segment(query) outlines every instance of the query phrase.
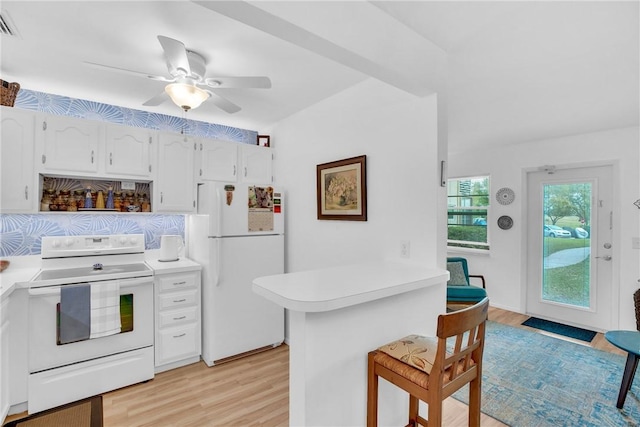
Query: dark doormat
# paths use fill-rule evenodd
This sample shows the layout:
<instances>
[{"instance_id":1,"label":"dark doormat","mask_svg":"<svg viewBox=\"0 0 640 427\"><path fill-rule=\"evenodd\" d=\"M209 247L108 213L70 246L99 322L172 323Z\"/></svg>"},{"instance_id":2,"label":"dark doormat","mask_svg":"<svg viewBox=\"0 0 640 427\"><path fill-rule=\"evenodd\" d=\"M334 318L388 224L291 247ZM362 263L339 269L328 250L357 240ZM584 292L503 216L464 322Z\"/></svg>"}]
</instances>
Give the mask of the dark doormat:
<instances>
[{"instance_id":1,"label":"dark doormat","mask_svg":"<svg viewBox=\"0 0 640 427\"><path fill-rule=\"evenodd\" d=\"M542 330L552 333L587 342L591 342L595 336L596 332L559 323L534 317L532 317L521 323L523 325Z\"/></svg>"},{"instance_id":2,"label":"dark doormat","mask_svg":"<svg viewBox=\"0 0 640 427\"><path fill-rule=\"evenodd\" d=\"M103 427L102 396L98 395L90 398L71 403L55 408L36 413L24 418L11 421L4 425L4 427L51 427L55 426L74 427Z\"/></svg>"}]
</instances>

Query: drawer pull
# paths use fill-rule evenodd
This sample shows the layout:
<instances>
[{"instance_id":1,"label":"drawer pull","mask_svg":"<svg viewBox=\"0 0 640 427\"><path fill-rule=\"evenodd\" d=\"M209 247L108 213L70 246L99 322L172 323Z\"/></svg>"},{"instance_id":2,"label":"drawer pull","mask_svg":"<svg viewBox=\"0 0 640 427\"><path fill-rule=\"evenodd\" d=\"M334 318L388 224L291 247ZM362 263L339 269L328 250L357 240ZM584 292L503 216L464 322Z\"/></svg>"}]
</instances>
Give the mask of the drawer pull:
<instances>
[{"instance_id":1,"label":"drawer pull","mask_svg":"<svg viewBox=\"0 0 640 427\"><path fill-rule=\"evenodd\" d=\"M186 318L187 317L183 315L183 316L178 317L174 317L173 320L182 320Z\"/></svg>"},{"instance_id":2,"label":"drawer pull","mask_svg":"<svg viewBox=\"0 0 640 427\"><path fill-rule=\"evenodd\" d=\"M175 335L174 334L173 338L178 338L183 337L187 334L185 333L181 333L183 334Z\"/></svg>"},{"instance_id":3,"label":"drawer pull","mask_svg":"<svg viewBox=\"0 0 640 427\"><path fill-rule=\"evenodd\" d=\"M185 302L187 300L183 298L184 299L177 300L173 300L174 304L175 303Z\"/></svg>"},{"instance_id":4,"label":"drawer pull","mask_svg":"<svg viewBox=\"0 0 640 427\"><path fill-rule=\"evenodd\" d=\"M177 286L186 284L186 281L182 281L180 282L175 282L174 281L173 286Z\"/></svg>"}]
</instances>

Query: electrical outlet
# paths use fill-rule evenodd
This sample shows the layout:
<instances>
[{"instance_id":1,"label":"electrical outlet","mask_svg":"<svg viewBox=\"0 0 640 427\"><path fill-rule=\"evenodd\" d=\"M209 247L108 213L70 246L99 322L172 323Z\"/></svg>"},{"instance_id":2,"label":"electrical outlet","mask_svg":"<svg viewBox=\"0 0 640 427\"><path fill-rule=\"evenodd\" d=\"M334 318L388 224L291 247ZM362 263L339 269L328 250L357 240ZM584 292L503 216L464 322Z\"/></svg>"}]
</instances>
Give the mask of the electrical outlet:
<instances>
[{"instance_id":1,"label":"electrical outlet","mask_svg":"<svg viewBox=\"0 0 640 427\"><path fill-rule=\"evenodd\" d=\"M400 254L401 258L409 258L410 256L410 241L401 241L400 244Z\"/></svg>"}]
</instances>

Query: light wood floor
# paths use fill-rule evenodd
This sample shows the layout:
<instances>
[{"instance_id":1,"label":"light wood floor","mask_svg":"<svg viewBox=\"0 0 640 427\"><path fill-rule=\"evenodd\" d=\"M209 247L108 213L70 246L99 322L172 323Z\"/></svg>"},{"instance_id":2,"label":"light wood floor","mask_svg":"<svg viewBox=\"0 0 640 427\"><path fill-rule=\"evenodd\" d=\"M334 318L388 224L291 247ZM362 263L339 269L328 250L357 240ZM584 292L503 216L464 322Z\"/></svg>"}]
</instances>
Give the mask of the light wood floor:
<instances>
[{"instance_id":1,"label":"light wood floor","mask_svg":"<svg viewBox=\"0 0 640 427\"><path fill-rule=\"evenodd\" d=\"M151 381L103 394L104 427L124 427L147 426L161 427L180 426L288 426L288 346L283 345L272 350L211 368L201 362L159 374ZM467 406L449 397L444 404L444 426L467 426ZM527 316L491 307L489 314L489 320L536 331L521 324ZM601 333L590 344L595 348L625 355L606 341ZM481 421L483 427L505 426L500 422L483 414ZM8 418L8 421L27 415L20 414Z\"/></svg>"}]
</instances>

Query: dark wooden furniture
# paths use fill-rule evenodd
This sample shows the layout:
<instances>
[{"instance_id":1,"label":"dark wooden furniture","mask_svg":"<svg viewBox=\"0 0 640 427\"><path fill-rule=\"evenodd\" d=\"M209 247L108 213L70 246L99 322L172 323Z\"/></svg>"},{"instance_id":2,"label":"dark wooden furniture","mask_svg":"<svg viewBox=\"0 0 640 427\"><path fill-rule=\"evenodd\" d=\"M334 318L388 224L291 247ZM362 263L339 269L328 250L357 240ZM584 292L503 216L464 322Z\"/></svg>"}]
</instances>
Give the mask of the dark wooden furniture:
<instances>
[{"instance_id":1,"label":"dark wooden furniture","mask_svg":"<svg viewBox=\"0 0 640 427\"><path fill-rule=\"evenodd\" d=\"M613 345L629 353L628 354L617 401L616 407L620 409L624 406L626 396L632 384L640 357L640 331L632 331L614 330L605 333L605 338Z\"/></svg>"}]
</instances>

